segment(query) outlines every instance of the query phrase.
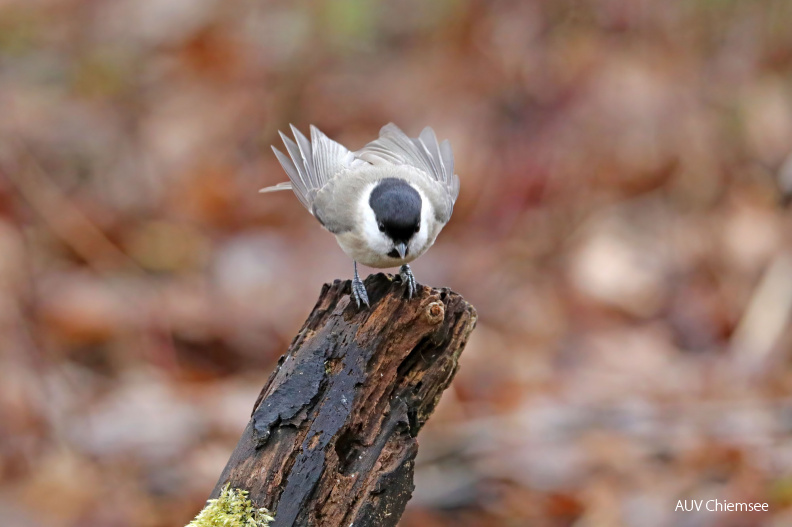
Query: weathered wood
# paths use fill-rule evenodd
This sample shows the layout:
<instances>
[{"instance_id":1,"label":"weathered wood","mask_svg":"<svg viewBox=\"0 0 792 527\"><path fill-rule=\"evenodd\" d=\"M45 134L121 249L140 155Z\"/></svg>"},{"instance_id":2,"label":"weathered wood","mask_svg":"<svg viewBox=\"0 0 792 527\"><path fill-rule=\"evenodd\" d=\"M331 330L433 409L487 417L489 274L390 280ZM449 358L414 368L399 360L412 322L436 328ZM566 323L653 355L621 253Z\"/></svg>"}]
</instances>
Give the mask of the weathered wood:
<instances>
[{"instance_id":1,"label":"weathered wood","mask_svg":"<svg viewBox=\"0 0 792 527\"><path fill-rule=\"evenodd\" d=\"M401 281L380 273L365 279L372 309L359 311L349 296L350 281L325 284L315 308L262 390L249 423L211 495L216 498L225 484L248 490L254 505L276 512L273 527L311 526L342 527L395 527L413 490L413 464L418 446L416 436L455 375L459 357L476 322L476 310L455 292L419 287L415 298L406 301Z\"/></svg>"}]
</instances>

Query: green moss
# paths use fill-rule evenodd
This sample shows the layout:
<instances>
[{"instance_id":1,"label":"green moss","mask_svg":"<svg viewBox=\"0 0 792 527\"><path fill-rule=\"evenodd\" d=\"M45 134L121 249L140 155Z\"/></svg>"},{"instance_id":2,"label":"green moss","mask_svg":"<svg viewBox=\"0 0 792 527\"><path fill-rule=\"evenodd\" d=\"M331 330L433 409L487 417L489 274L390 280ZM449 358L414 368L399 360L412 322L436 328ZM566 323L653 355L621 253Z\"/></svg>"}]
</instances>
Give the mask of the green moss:
<instances>
[{"instance_id":1,"label":"green moss","mask_svg":"<svg viewBox=\"0 0 792 527\"><path fill-rule=\"evenodd\" d=\"M187 527L268 527L274 518L266 508L255 509L248 497L248 490L231 489L230 485L226 485L217 499L209 499L205 507Z\"/></svg>"}]
</instances>

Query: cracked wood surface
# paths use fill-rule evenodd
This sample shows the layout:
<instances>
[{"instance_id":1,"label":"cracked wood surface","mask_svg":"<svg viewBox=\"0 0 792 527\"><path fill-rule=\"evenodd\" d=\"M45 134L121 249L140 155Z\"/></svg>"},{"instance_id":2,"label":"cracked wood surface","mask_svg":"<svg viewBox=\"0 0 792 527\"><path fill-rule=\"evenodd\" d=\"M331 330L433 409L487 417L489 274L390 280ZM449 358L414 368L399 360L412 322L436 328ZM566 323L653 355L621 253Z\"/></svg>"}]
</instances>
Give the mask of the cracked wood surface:
<instances>
[{"instance_id":1,"label":"cracked wood surface","mask_svg":"<svg viewBox=\"0 0 792 527\"><path fill-rule=\"evenodd\" d=\"M249 490L253 504L276 512L273 527L388 527L396 525L412 493L414 461L418 446L416 436L456 373L459 357L476 322L476 311L459 295L449 290L420 286L412 300L405 300L403 284L384 274L371 275L365 281L372 309L359 311L349 296L350 281L324 284L318 302L262 390L249 423L210 497L217 497L224 484Z\"/></svg>"}]
</instances>

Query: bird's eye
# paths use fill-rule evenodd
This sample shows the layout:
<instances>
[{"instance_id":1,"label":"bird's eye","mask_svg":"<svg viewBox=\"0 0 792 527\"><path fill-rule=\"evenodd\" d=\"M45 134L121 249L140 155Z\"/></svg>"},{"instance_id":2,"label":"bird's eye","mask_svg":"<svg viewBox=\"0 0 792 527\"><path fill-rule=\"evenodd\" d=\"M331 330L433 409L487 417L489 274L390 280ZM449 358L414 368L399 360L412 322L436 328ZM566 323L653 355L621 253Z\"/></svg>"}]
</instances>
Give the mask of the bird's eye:
<instances>
[{"instance_id":1,"label":"bird's eye","mask_svg":"<svg viewBox=\"0 0 792 527\"><path fill-rule=\"evenodd\" d=\"M420 229L421 226L419 222L418 225L417 223L414 229L414 233L415 232L417 233Z\"/></svg>"},{"instance_id":2,"label":"bird's eye","mask_svg":"<svg viewBox=\"0 0 792 527\"><path fill-rule=\"evenodd\" d=\"M381 232L384 232L385 228L384 224L382 222L378 222L378 227Z\"/></svg>"}]
</instances>

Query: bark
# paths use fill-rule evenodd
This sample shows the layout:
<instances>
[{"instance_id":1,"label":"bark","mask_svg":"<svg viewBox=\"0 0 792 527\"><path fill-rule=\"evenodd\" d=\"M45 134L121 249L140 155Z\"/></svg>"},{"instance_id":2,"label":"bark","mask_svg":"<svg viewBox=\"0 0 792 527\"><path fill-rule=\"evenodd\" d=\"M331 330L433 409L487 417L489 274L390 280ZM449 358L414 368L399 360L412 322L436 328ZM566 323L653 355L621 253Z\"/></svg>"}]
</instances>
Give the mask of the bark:
<instances>
[{"instance_id":1,"label":"bark","mask_svg":"<svg viewBox=\"0 0 792 527\"><path fill-rule=\"evenodd\" d=\"M419 446L416 437L456 373L459 357L476 322L476 311L460 296L447 289L440 290L419 286L415 297L407 301L401 281L379 273L365 279L372 308L359 311L350 296L350 281L325 284L315 307L262 390L249 423L211 495L216 498L225 484L248 490L253 504L276 512L273 527L311 526L342 527L395 527L413 491L414 460Z\"/></svg>"}]
</instances>

